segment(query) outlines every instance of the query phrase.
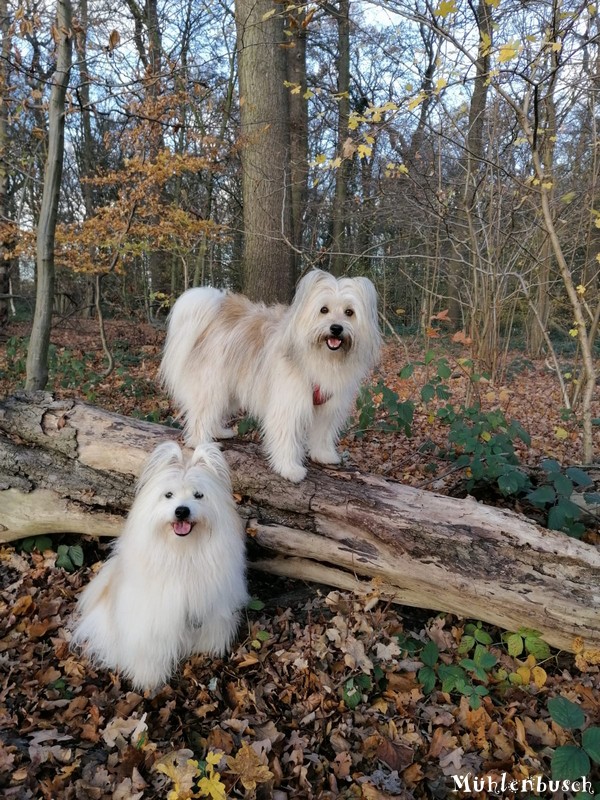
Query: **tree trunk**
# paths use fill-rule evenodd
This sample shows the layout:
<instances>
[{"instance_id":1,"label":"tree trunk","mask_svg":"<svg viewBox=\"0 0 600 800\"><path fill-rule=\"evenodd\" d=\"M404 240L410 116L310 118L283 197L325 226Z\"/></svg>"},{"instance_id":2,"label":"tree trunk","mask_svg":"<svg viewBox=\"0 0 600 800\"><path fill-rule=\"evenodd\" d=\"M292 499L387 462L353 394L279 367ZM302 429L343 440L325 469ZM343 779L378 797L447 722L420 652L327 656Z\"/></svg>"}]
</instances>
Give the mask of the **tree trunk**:
<instances>
[{"instance_id":1,"label":"tree trunk","mask_svg":"<svg viewBox=\"0 0 600 800\"><path fill-rule=\"evenodd\" d=\"M267 302L290 302L294 289L294 258L290 244L292 239L289 158L290 139L285 54L282 46L284 37L281 12L272 14L276 8L270 0L235 0L240 97L242 184L244 227L243 272L245 293L252 299Z\"/></svg>"},{"instance_id":2,"label":"tree trunk","mask_svg":"<svg viewBox=\"0 0 600 800\"><path fill-rule=\"evenodd\" d=\"M478 57L475 64L476 69L469 109L469 115L464 152L459 164L459 168L463 179L456 192L458 199L452 227L452 254L449 263L448 302L448 318L455 327L460 327L463 320L463 305L461 301L461 285L465 279L473 283L476 276L477 262L476 242L474 242L473 219L477 201L479 171L485 155L484 127L489 86L489 75L492 34L492 19L490 6L484 0L480 0L474 13L480 40Z\"/></svg>"},{"instance_id":3,"label":"tree trunk","mask_svg":"<svg viewBox=\"0 0 600 800\"><path fill-rule=\"evenodd\" d=\"M294 264L294 281L299 277L302 267L302 259L304 220L308 190L308 101L306 96L307 88L306 53L306 8L296 15L290 15L290 42L293 46L286 50L288 81L294 88L289 97L290 137L290 161L292 240L295 250L293 254ZM295 21L295 26L291 26L291 21ZM295 91L296 87L300 87L300 91Z\"/></svg>"},{"instance_id":4,"label":"tree trunk","mask_svg":"<svg viewBox=\"0 0 600 800\"><path fill-rule=\"evenodd\" d=\"M551 645L573 651L575 637L582 636L587 650L600 647L597 600L600 571L600 555L597 549L553 531L543 530L515 513L466 500L450 498L359 473L311 468L307 479L295 486L270 472L254 446L228 442L226 453L242 515L248 519L247 529L255 557L254 566L268 572L354 590L373 591L395 602L480 619L510 630L526 627L538 630ZM33 534L77 531L97 536L117 535L132 497L132 483L149 451L159 442L180 435L177 430L120 416L73 400L54 401L50 394L40 392L9 397L0 406L0 540L8 541Z\"/></svg>"},{"instance_id":5,"label":"tree trunk","mask_svg":"<svg viewBox=\"0 0 600 800\"><path fill-rule=\"evenodd\" d=\"M4 98L0 106L0 224L5 230L0 233L0 331L4 330L9 318L10 272L11 260L7 252L11 244L6 225L10 217L9 212L9 193L8 178L9 174L8 157L9 140L8 135L8 109L9 89L8 70L10 46L10 20L7 0L0 0L0 35L1 39L0 72L0 97Z\"/></svg>"},{"instance_id":6,"label":"tree trunk","mask_svg":"<svg viewBox=\"0 0 600 800\"><path fill-rule=\"evenodd\" d=\"M352 168L351 155L347 158L343 157L344 146L349 130L350 100L350 33L349 0L339 0L337 13L338 37L338 56L337 60L338 76L337 98L338 112L337 154L342 160L335 173L335 189L332 212L332 235L331 272L339 277L344 273L347 263L347 247L346 236L348 187Z\"/></svg>"},{"instance_id":7,"label":"tree trunk","mask_svg":"<svg viewBox=\"0 0 600 800\"><path fill-rule=\"evenodd\" d=\"M54 289L54 247L57 215L64 154L65 101L71 65L71 26L72 12L70 0L57 0L57 33L56 68L53 75L48 114L48 148L41 207L37 230L36 271L36 304L27 356L27 370L26 387L32 390L45 388L48 376L48 358Z\"/></svg>"}]
</instances>

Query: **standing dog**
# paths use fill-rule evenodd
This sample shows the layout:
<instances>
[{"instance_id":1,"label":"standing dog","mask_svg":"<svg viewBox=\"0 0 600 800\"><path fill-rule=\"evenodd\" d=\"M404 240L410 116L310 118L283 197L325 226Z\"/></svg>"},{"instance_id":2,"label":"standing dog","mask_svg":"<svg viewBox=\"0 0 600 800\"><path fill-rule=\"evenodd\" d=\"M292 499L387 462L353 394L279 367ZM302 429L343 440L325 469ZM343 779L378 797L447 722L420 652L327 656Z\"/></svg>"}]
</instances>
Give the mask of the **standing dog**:
<instances>
[{"instance_id":1,"label":"standing dog","mask_svg":"<svg viewBox=\"0 0 600 800\"><path fill-rule=\"evenodd\" d=\"M165 442L157 447L146 463L139 481L135 500L111 556L83 592L78 603L73 639L98 666L119 670L138 688L152 689L167 681L180 660L194 653L223 654L230 648L237 631L241 610L247 602L243 524L235 508L227 464L216 443L199 446L189 458L175 442Z\"/></svg>"},{"instance_id":2,"label":"standing dog","mask_svg":"<svg viewBox=\"0 0 600 800\"><path fill-rule=\"evenodd\" d=\"M297 483L305 477L304 457L307 452L312 460L328 465L341 462L335 446L360 384L378 360L381 338L378 324L376 291L369 278L337 278L321 270L312 270L300 281L291 307L256 304L241 295L234 295L212 288L196 288L186 291L175 304L169 319L168 332L160 372L162 382L184 414L186 441L192 445L233 434L223 424L242 408L259 420L270 466L283 477Z\"/></svg>"}]
</instances>

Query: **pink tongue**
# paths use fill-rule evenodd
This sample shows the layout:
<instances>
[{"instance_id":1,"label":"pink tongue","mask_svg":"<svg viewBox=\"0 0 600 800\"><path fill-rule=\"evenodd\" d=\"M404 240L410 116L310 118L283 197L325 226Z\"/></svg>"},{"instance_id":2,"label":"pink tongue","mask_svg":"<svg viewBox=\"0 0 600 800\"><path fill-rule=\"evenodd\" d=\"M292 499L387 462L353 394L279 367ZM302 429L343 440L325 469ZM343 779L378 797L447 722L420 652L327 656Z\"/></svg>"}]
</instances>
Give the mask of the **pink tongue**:
<instances>
[{"instance_id":1,"label":"pink tongue","mask_svg":"<svg viewBox=\"0 0 600 800\"><path fill-rule=\"evenodd\" d=\"M342 344L341 340L332 337L327 340L328 343L331 348L337 348Z\"/></svg>"},{"instance_id":2,"label":"pink tongue","mask_svg":"<svg viewBox=\"0 0 600 800\"><path fill-rule=\"evenodd\" d=\"M191 530L192 526L191 522L187 521L177 521L172 524L173 529L176 534L180 536L184 536L188 534Z\"/></svg>"}]
</instances>

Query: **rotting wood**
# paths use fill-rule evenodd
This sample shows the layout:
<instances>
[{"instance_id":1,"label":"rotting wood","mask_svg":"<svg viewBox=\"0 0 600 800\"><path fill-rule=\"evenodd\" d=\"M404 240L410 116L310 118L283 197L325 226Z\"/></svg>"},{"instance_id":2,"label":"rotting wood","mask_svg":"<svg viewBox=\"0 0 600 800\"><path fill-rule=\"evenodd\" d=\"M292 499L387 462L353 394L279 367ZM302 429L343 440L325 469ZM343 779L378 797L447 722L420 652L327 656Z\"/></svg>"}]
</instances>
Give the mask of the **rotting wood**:
<instances>
[{"instance_id":1,"label":"rotting wood","mask_svg":"<svg viewBox=\"0 0 600 800\"><path fill-rule=\"evenodd\" d=\"M256 446L231 442L224 444L241 513L248 519L248 533L261 548L255 566L265 571L305 580L315 580L346 589L376 590L395 602L488 621L511 631L522 627L537 628L551 645L572 651L575 637L582 637L587 649L600 649L599 601L600 597L600 552L594 547L555 532L542 529L517 514L464 499L449 498L350 470L329 470L311 466L307 479L296 486L271 473ZM33 533L78 531L94 535L117 535L131 498L134 480L147 454L159 441L180 436L175 429L127 418L74 400L57 401L47 393L20 394L0 402L0 539L7 541Z\"/></svg>"}]
</instances>

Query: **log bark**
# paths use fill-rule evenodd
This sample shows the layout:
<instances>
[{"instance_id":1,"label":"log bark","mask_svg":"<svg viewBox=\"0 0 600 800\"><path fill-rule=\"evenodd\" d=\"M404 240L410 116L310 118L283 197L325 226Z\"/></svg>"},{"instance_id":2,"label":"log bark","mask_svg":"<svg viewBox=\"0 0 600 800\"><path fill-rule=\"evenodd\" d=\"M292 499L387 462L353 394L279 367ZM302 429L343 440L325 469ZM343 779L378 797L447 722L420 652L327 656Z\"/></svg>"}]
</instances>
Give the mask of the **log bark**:
<instances>
[{"instance_id":1,"label":"log bark","mask_svg":"<svg viewBox=\"0 0 600 800\"><path fill-rule=\"evenodd\" d=\"M271 473L256 446L229 441L225 447L235 490L256 555L253 567L269 572L354 590L375 591L397 603L448 612L493 623L505 629L535 628L551 646L573 651L575 637L583 638L586 649L600 649L598 598L600 594L600 554L595 547L539 527L513 512L419 490L368 474L311 467L307 479L296 486ZM180 436L177 430L120 416L73 400L56 400L48 392L22 393L0 402L0 540L8 541L34 534L73 531L99 536L117 535L132 498L133 484L145 457L159 441Z\"/></svg>"}]
</instances>

